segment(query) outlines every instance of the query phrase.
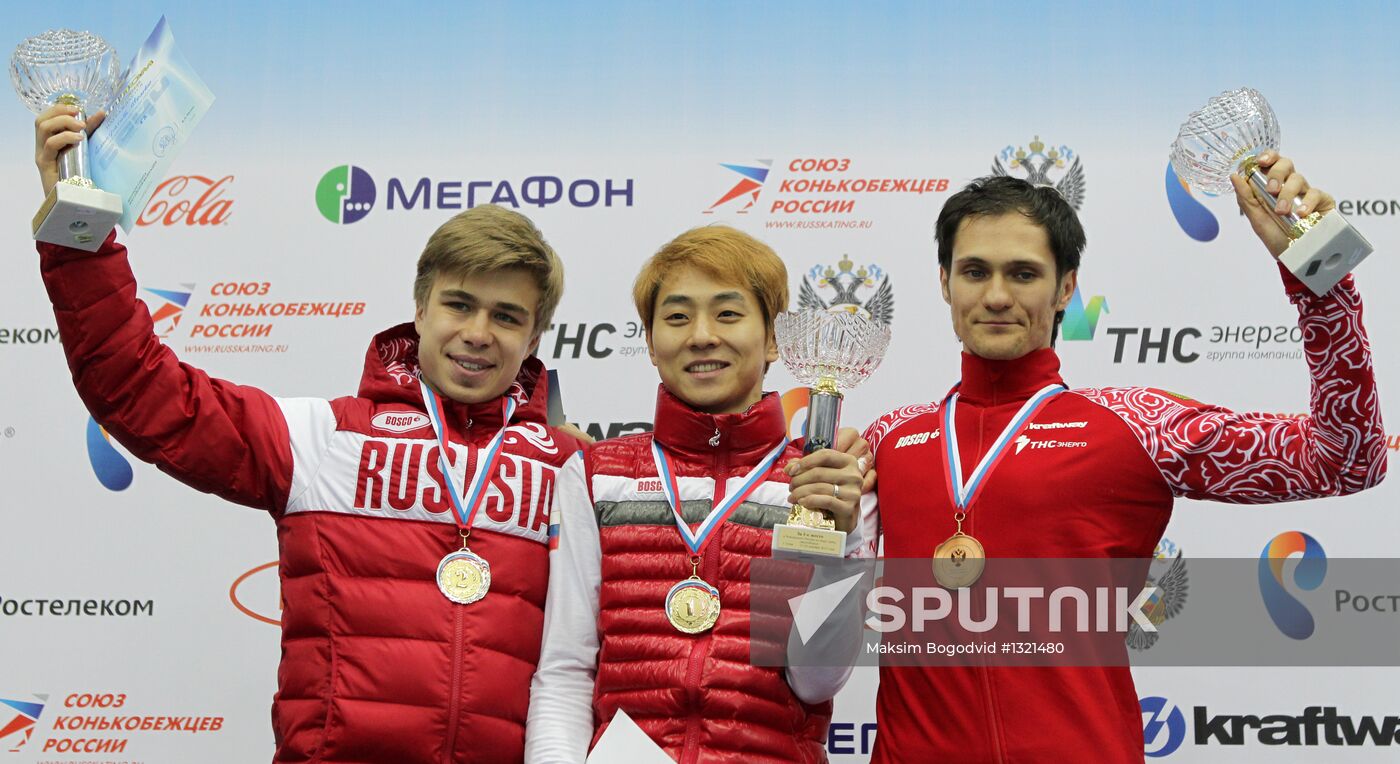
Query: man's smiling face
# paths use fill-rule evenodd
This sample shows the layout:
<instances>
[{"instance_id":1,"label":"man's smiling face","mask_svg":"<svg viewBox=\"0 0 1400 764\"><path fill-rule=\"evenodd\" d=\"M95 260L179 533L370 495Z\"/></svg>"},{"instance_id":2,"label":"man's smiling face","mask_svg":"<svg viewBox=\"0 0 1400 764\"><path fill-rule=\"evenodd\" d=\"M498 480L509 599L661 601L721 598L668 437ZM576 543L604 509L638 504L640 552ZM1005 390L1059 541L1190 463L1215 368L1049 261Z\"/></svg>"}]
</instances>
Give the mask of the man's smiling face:
<instances>
[{"instance_id":1,"label":"man's smiling face","mask_svg":"<svg viewBox=\"0 0 1400 764\"><path fill-rule=\"evenodd\" d=\"M778 358L776 340L769 327L757 298L748 287L717 281L713 276L689 266L675 270L660 286L653 309L652 327L647 337L650 357L667 389L695 409L711 414L742 413L761 398L765 366Z\"/></svg>"},{"instance_id":2,"label":"man's smiling face","mask_svg":"<svg viewBox=\"0 0 1400 764\"><path fill-rule=\"evenodd\" d=\"M1077 273L1070 271L1057 278L1056 264L1046 231L1021 213L1014 212L1000 215L968 217L960 223L954 241L950 270L940 269L941 292L951 311L954 328L966 351L988 359L1015 359L1052 344L1056 313L1066 308L1074 292Z\"/></svg>"},{"instance_id":3,"label":"man's smiling face","mask_svg":"<svg viewBox=\"0 0 1400 764\"><path fill-rule=\"evenodd\" d=\"M535 321L541 293L531 274L518 268L457 277L440 275L436 278L424 304L418 307L414 322L420 339L419 361L424 379L436 390L449 399L468 404L488 401L504 394L519 373L522 363L538 347L539 337Z\"/></svg>"}]
</instances>

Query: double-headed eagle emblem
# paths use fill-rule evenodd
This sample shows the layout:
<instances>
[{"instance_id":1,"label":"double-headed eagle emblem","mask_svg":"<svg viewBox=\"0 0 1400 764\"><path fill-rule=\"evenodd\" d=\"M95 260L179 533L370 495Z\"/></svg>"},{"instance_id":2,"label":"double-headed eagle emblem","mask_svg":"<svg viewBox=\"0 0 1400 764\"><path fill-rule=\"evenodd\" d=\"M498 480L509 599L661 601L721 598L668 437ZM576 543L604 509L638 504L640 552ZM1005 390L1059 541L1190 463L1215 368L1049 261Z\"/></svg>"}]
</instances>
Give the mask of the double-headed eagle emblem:
<instances>
[{"instance_id":1,"label":"double-headed eagle emblem","mask_svg":"<svg viewBox=\"0 0 1400 764\"><path fill-rule=\"evenodd\" d=\"M1189 589L1186 565L1179 548L1171 540L1163 539L1157 547L1146 581L1146 586L1154 586L1158 589L1143 606L1143 613L1154 625L1160 627L1162 623L1180 613L1184 606ZM1146 650L1152 647L1160 636L1160 632L1145 632L1135 622L1131 622L1127 636L1127 645L1134 650Z\"/></svg>"},{"instance_id":2,"label":"double-headed eagle emblem","mask_svg":"<svg viewBox=\"0 0 1400 764\"><path fill-rule=\"evenodd\" d=\"M892 323L894 298L891 284L886 273L880 267L873 265L856 267L848 256L843 256L835 267L816 265L804 275L799 291L798 302L800 308L810 310L843 311L864 316L886 326ZM828 302L817 292L823 289L833 290L834 294ZM874 289L874 293L863 301L857 293L866 289Z\"/></svg>"},{"instance_id":3,"label":"double-headed eagle emblem","mask_svg":"<svg viewBox=\"0 0 1400 764\"><path fill-rule=\"evenodd\" d=\"M1025 180L1037 186L1052 186L1077 211L1081 206L1085 193L1085 179L1080 157L1066 146L1048 148L1037 135L1029 145L1029 153L1022 147L1005 147L994 159L992 173L999 176L1010 176L1014 170L1023 170L1026 174ZM1049 175L1052 169L1064 169L1068 163L1068 170L1058 182L1052 182Z\"/></svg>"}]
</instances>

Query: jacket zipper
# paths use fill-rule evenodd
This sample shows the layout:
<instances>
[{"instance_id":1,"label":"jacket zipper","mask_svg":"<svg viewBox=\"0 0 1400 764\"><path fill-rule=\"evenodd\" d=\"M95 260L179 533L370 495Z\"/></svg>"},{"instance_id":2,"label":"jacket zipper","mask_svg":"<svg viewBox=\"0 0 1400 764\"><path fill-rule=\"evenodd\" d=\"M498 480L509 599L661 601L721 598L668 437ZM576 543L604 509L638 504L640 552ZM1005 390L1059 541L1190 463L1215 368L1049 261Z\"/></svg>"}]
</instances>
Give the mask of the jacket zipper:
<instances>
[{"instance_id":1,"label":"jacket zipper","mask_svg":"<svg viewBox=\"0 0 1400 764\"><path fill-rule=\"evenodd\" d=\"M685 678L690 709L688 714L686 731L680 764L694 764L699 758L698 740L703 719L699 703L701 692L699 686L704 665L709 655L712 643L713 628L692 644ZM712 507L724 499L729 466L728 449L721 449L714 455L714 492L712 498ZM717 536L711 543L710 553L702 557L700 576L718 588L717 575L721 539ZM707 442L717 449L720 445L720 429L716 428L714 436ZM720 534L724 532L722 526L715 529L713 533ZM721 615L723 612L723 603L721 599Z\"/></svg>"},{"instance_id":2,"label":"jacket zipper","mask_svg":"<svg viewBox=\"0 0 1400 764\"><path fill-rule=\"evenodd\" d=\"M1004 761L1004 755L1001 744L1002 740L1002 735L998 719L996 704L993 698L989 667L985 665L985 658L978 664L977 669L981 679L983 697L985 701L984 706L990 729L990 744L993 761L999 763Z\"/></svg>"},{"instance_id":3,"label":"jacket zipper","mask_svg":"<svg viewBox=\"0 0 1400 764\"><path fill-rule=\"evenodd\" d=\"M460 720L460 702L463 643L463 606L454 603L454 647L452 653L452 677L448 712L449 716L444 764L451 764L455 759L455 740Z\"/></svg>"},{"instance_id":4,"label":"jacket zipper","mask_svg":"<svg viewBox=\"0 0 1400 764\"><path fill-rule=\"evenodd\" d=\"M1004 761L1004 755L1001 746L1001 732L991 686L990 672L984 660L979 660L976 668L980 681L984 708L987 718L990 731L990 742L993 761L998 762ZM980 460L986 432L985 423L985 408L978 411L978 460ZM974 513L967 513L965 520L967 528L966 533L975 537ZM956 421L952 424L956 428Z\"/></svg>"}]
</instances>

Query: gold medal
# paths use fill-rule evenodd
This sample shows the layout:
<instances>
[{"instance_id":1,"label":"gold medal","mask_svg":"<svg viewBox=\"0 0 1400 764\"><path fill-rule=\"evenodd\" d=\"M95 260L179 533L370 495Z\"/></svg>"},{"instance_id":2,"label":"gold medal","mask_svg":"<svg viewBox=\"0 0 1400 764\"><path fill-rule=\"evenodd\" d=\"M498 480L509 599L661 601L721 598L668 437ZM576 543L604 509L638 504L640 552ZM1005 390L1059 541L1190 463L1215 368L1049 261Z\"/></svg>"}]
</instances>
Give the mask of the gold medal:
<instances>
[{"instance_id":1,"label":"gold medal","mask_svg":"<svg viewBox=\"0 0 1400 764\"><path fill-rule=\"evenodd\" d=\"M464 544L463 549L452 552L443 558L437 568L436 576L438 587L444 596L451 601L460 604L470 604L480 600L488 593L491 582L490 566L483 558L467 549Z\"/></svg>"},{"instance_id":2,"label":"gold medal","mask_svg":"<svg viewBox=\"0 0 1400 764\"><path fill-rule=\"evenodd\" d=\"M720 602L718 590L695 575L690 578L679 582L672 587L666 596L665 605L666 614L669 621L677 630L691 635L709 630L716 624L720 613Z\"/></svg>"},{"instance_id":3,"label":"gold medal","mask_svg":"<svg viewBox=\"0 0 1400 764\"><path fill-rule=\"evenodd\" d=\"M435 577L439 590L451 602L466 605L481 600L489 591L491 580L490 567L486 560L471 551L467 545L474 519L486 495L486 488L500 458L504 438L517 403L510 395L502 396L501 426L484 449L479 450L478 467L464 494L458 492L451 465L452 452L443 404L437 394L420 375L418 382L428 416L438 441L438 462L440 473L451 499L462 547L441 559ZM467 464L472 463L472 446L467 444Z\"/></svg>"}]
</instances>

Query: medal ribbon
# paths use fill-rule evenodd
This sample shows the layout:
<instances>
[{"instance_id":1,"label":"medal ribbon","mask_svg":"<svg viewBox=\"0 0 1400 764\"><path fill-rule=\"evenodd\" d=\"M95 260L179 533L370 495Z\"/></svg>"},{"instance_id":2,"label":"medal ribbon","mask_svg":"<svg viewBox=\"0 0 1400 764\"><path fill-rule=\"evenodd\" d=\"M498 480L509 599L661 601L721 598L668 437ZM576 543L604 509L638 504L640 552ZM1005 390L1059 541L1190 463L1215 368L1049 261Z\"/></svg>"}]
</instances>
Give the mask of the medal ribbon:
<instances>
[{"instance_id":1,"label":"medal ribbon","mask_svg":"<svg viewBox=\"0 0 1400 764\"><path fill-rule=\"evenodd\" d=\"M652 453L658 474L661 479L663 491L671 508L683 541L694 555L700 555L713 536L714 530L728 518L747 497L753 493L771 469L788 444L786 436L744 476L738 491L729 495L713 509L693 533L682 515L678 484L669 455L653 438Z\"/></svg>"},{"instance_id":2,"label":"medal ribbon","mask_svg":"<svg viewBox=\"0 0 1400 764\"><path fill-rule=\"evenodd\" d=\"M454 481L448 456L451 452L447 438L447 425L442 400L420 377L420 387L428 415L439 443L439 465L451 498L459 528L469 532L475 515L483 503L486 492L485 487L499 460L503 440L511 418L516 408L516 401L508 394L502 397L502 427L480 453L477 470L470 480L465 494L459 494ZM467 450L469 464L472 445L463 443ZM466 500L464 507L463 496Z\"/></svg>"},{"instance_id":3,"label":"medal ribbon","mask_svg":"<svg viewBox=\"0 0 1400 764\"><path fill-rule=\"evenodd\" d=\"M945 399L943 409L943 428L946 446L943 452L949 490L952 501L959 511L966 512L989 474L999 464L1012 440L1052 398L1064 391L1065 385L1055 383L1042 388L1024 403L964 483L955 425L955 408L958 396L956 389Z\"/></svg>"}]
</instances>

